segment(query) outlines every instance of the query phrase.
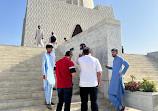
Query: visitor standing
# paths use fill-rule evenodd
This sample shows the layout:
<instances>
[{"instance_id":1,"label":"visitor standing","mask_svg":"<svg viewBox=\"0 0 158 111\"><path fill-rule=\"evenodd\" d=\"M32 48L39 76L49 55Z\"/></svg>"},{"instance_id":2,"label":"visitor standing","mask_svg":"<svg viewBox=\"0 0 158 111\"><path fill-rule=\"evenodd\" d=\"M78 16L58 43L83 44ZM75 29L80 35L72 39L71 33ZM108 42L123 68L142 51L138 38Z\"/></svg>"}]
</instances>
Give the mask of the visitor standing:
<instances>
[{"instance_id":1,"label":"visitor standing","mask_svg":"<svg viewBox=\"0 0 158 111\"><path fill-rule=\"evenodd\" d=\"M80 89L81 105L81 111L87 111L88 109L88 95L90 95L91 105L91 110L94 111L98 111L97 97L98 95L98 86L100 85L102 74L102 68L98 59L92 56L92 50L88 47L83 50L83 56L78 58L77 63L80 67L80 84L79 82Z\"/></svg>"},{"instance_id":2,"label":"visitor standing","mask_svg":"<svg viewBox=\"0 0 158 111\"><path fill-rule=\"evenodd\" d=\"M118 50L116 49L112 49L111 52L112 52L112 56L114 57L113 63L113 67L111 67L107 65L106 64L106 68L107 68L112 70L112 75L108 91L109 98L110 100L114 105L117 109L117 111L123 111L125 110L125 106L123 106L123 94L125 94L125 88L123 80L123 76L126 72L129 66L129 64L124 60L120 57L118 55ZM122 65L124 65L125 66L123 70L122 69Z\"/></svg>"}]
</instances>

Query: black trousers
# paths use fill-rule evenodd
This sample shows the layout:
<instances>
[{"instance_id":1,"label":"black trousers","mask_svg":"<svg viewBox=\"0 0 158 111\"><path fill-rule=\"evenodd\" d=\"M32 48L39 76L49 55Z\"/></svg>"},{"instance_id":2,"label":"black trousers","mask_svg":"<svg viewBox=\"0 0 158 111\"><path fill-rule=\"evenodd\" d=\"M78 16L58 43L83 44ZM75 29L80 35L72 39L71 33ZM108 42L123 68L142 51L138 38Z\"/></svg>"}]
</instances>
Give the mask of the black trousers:
<instances>
[{"instance_id":1,"label":"black trousers","mask_svg":"<svg viewBox=\"0 0 158 111\"><path fill-rule=\"evenodd\" d=\"M56 111L62 111L63 102L64 104L65 102L65 106L64 111L70 111L71 100L72 96L72 88L57 88L58 96L59 100Z\"/></svg>"},{"instance_id":2,"label":"black trousers","mask_svg":"<svg viewBox=\"0 0 158 111\"><path fill-rule=\"evenodd\" d=\"M90 95L91 106L91 110L94 111L98 111L97 97L98 95L98 87L80 87L80 91L81 103L81 111L88 111L88 95Z\"/></svg>"}]
</instances>

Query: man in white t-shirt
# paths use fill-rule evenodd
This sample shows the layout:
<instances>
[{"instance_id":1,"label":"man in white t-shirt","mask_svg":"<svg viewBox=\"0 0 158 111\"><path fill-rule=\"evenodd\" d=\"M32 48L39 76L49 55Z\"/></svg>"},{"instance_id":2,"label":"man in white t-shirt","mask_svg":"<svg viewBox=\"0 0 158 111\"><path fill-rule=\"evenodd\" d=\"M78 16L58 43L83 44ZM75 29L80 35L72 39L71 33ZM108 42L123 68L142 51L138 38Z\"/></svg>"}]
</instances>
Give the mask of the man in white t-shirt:
<instances>
[{"instance_id":1,"label":"man in white t-shirt","mask_svg":"<svg viewBox=\"0 0 158 111\"><path fill-rule=\"evenodd\" d=\"M54 36L52 36L48 39L51 39L49 41L50 43L49 44L53 46L52 52L50 53L53 58L54 65L55 67L55 58L56 60L55 52L55 48L54 48L56 44L56 37Z\"/></svg>"},{"instance_id":2,"label":"man in white t-shirt","mask_svg":"<svg viewBox=\"0 0 158 111\"><path fill-rule=\"evenodd\" d=\"M56 35L55 35L53 31L52 31L50 36L49 39L50 44L51 42L51 37L53 37L53 35L56 39L57 38ZM57 48L57 39L56 40L54 44L53 45L54 48Z\"/></svg>"},{"instance_id":3,"label":"man in white t-shirt","mask_svg":"<svg viewBox=\"0 0 158 111\"><path fill-rule=\"evenodd\" d=\"M88 96L90 93L91 107L92 111L98 111L97 99L98 93L98 86L100 85L102 73L102 68L98 59L92 56L91 57L92 51L91 49L87 47L83 51L84 56L78 58L77 63L80 67L80 84L79 82L80 89L81 105L81 111L87 111L88 109Z\"/></svg>"}]
</instances>

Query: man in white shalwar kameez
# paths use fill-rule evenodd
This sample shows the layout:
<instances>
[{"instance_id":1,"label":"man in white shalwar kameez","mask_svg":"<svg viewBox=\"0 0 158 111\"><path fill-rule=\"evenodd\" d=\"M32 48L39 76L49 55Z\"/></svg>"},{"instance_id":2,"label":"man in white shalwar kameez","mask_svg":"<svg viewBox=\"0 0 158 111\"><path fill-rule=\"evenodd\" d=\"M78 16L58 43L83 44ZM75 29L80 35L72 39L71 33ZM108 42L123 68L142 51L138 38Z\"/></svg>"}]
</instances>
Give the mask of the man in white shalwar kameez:
<instances>
[{"instance_id":1,"label":"man in white shalwar kameez","mask_svg":"<svg viewBox=\"0 0 158 111\"><path fill-rule=\"evenodd\" d=\"M53 46L51 45L46 45L46 49L47 51L43 56L42 68L43 72L43 77L44 81L43 79L44 84L45 96L48 109L52 110L51 104L51 100L53 91L53 88L55 85L54 69L54 67L53 58L51 54L50 54L52 51Z\"/></svg>"},{"instance_id":2,"label":"man in white shalwar kameez","mask_svg":"<svg viewBox=\"0 0 158 111\"><path fill-rule=\"evenodd\" d=\"M40 26L38 26L38 30L36 31L35 42L38 47L44 47L44 40L43 31L42 31Z\"/></svg>"}]
</instances>

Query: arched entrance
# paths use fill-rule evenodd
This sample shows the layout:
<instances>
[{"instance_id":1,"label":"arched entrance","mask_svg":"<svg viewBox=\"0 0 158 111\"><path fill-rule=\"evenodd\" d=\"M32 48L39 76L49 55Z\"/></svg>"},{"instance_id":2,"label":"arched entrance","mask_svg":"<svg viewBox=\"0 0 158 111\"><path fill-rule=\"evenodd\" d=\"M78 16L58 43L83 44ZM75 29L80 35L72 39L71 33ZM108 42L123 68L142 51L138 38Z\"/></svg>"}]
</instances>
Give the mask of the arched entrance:
<instances>
[{"instance_id":1,"label":"arched entrance","mask_svg":"<svg viewBox=\"0 0 158 111\"><path fill-rule=\"evenodd\" d=\"M72 35L72 37L73 37L82 32L82 29L80 25L78 24L77 24Z\"/></svg>"}]
</instances>

